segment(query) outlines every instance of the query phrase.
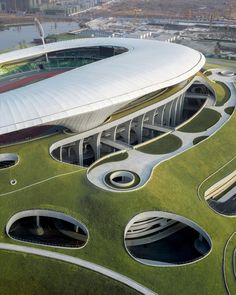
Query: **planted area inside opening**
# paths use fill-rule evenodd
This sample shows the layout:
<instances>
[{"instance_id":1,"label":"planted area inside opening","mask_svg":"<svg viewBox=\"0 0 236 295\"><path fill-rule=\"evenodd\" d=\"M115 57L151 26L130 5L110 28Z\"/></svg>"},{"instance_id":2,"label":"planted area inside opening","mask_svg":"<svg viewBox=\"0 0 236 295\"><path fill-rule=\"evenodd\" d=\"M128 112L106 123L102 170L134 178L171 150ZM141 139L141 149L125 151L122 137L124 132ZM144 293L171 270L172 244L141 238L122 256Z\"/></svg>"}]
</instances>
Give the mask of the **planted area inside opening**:
<instances>
[{"instance_id":1,"label":"planted area inside opening","mask_svg":"<svg viewBox=\"0 0 236 295\"><path fill-rule=\"evenodd\" d=\"M58 218L42 216L38 215L39 216L29 216L17 219L10 227L8 234L11 237L17 240L34 243L62 247L82 247L86 242L88 238L87 232L79 224L75 224Z\"/></svg>"},{"instance_id":2,"label":"planted area inside opening","mask_svg":"<svg viewBox=\"0 0 236 295\"><path fill-rule=\"evenodd\" d=\"M138 150L145 153L152 154L165 154L173 152L180 148L182 144L182 140L176 136L172 134L169 134L152 142L142 146L136 149Z\"/></svg>"},{"instance_id":3,"label":"planted area inside opening","mask_svg":"<svg viewBox=\"0 0 236 295\"><path fill-rule=\"evenodd\" d=\"M232 115L233 112L235 107L231 106L232 107L228 107L224 109L225 113L229 114L227 115Z\"/></svg>"},{"instance_id":4,"label":"planted area inside opening","mask_svg":"<svg viewBox=\"0 0 236 295\"><path fill-rule=\"evenodd\" d=\"M208 136L199 136L201 137L197 137L193 140L193 144L195 145L208 138Z\"/></svg>"},{"instance_id":5,"label":"planted area inside opening","mask_svg":"<svg viewBox=\"0 0 236 295\"><path fill-rule=\"evenodd\" d=\"M205 108L194 118L188 123L179 129L179 131L184 132L190 133L201 132L205 131L216 124L220 119L221 118L221 114L218 112L214 110Z\"/></svg>"},{"instance_id":6,"label":"planted area inside opening","mask_svg":"<svg viewBox=\"0 0 236 295\"><path fill-rule=\"evenodd\" d=\"M188 225L183 222L168 218L154 216L152 217L137 219L128 229L125 235L125 242L128 252L139 261L151 265L159 265L170 264L177 265L191 262L199 259L207 254L210 250L211 246L208 238L205 237L202 231L199 231Z\"/></svg>"}]
</instances>

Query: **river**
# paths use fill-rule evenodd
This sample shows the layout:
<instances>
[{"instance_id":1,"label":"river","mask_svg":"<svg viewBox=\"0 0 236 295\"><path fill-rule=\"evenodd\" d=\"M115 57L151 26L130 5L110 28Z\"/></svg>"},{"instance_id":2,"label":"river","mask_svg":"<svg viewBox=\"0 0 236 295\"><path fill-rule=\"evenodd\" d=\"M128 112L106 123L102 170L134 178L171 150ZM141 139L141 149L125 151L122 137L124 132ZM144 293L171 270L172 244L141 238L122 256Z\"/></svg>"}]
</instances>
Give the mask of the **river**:
<instances>
[{"instance_id":1,"label":"river","mask_svg":"<svg viewBox=\"0 0 236 295\"><path fill-rule=\"evenodd\" d=\"M30 26L8 27L10 28L3 31L0 31L0 50L8 49L11 48L15 48L20 43L24 42L28 43L32 42L34 38L39 38L39 34L35 26L36 25L28 25ZM74 30L79 28L78 24L75 22L56 22L58 23L50 22L44 22L42 24L45 32L45 36L49 35L47 34L52 34L65 33L69 31Z\"/></svg>"}]
</instances>

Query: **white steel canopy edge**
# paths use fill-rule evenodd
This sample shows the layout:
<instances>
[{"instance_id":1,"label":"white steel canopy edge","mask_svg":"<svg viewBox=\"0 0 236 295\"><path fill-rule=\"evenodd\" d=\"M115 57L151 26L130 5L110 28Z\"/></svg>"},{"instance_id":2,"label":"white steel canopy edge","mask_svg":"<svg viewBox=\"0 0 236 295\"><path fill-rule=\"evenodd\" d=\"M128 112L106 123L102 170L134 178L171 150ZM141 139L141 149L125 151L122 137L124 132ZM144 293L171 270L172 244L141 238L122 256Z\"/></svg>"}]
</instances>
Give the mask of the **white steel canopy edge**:
<instances>
[{"instance_id":1,"label":"white steel canopy edge","mask_svg":"<svg viewBox=\"0 0 236 295\"><path fill-rule=\"evenodd\" d=\"M57 123L61 120L64 122L71 117L77 117L81 114L85 118L87 114L98 112L97 116L93 116L93 126L78 126L77 131L80 132L99 125L111 114L127 103L151 92L177 84L188 79L201 69L205 62L204 55L192 49L179 45L156 41L128 39L102 38L92 39L81 39L48 44L45 49L41 45L0 55L0 65L9 62L27 59L47 53L66 49L96 46L117 46L127 48L127 52L83 66L51 78L14 90L0 94L0 134L6 133L43 124Z\"/></svg>"}]
</instances>

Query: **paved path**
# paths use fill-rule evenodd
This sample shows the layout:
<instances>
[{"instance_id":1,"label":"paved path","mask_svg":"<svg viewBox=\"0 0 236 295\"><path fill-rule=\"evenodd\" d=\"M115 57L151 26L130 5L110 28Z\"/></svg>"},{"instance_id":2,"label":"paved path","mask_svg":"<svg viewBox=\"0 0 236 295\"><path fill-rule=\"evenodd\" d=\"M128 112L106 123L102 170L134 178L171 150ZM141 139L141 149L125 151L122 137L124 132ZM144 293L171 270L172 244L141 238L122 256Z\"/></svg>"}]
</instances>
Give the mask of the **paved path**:
<instances>
[{"instance_id":1,"label":"paved path","mask_svg":"<svg viewBox=\"0 0 236 295\"><path fill-rule=\"evenodd\" d=\"M77 265L82 267L99 273L105 276L113 279L124 284L133 289L143 294L148 295L156 295L158 294L135 281L123 275L104 267L88 261L80 259L75 257L46 250L25 246L13 245L15 244L0 243L0 249L9 251L18 252L36 255L69 263Z\"/></svg>"},{"instance_id":2,"label":"paved path","mask_svg":"<svg viewBox=\"0 0 236 295\"><path fill-rule=\"evenodd\" d=\"M105 163L98 166L89 170L87 176L89 181L95 185L105 190L116 192L121 192L125 190L121 190L105 186L104 180L105 176L109 173L116 170L126 170L133 171L139 175L140 179L140 183L134 188L127 189L124 191L133 191L141 188L150 178L153 172L153 168L161 163L174 157L193 147L193 140L198 137L205 136L209 137L219 130L229 119L231 117L224 110L225 108L236 105L236 92L235 88L232 83L225 83L229 88L231 92L231 96L229 100L222 106L215 106L212 100L207 101L205 107L215 110L221 114L221 117L217 123L205 131L196 133L189 133L183 132L176 130L170 133L179 137L182 141L182 146L175 151L170 153L161 155L159 154L153 155L141 152L135 149L127 151L128 155L127 159L121 161Z\"/></svg>"},{"instance_id":3,"label":"paved path","mask_svg":"<svg viewBox=\"0 0 236 295\"><path fill-rule=\"evenodd\" d=\"M225 195L218 200L219 203L223 203L226 202L233 197L236 196L236 186L234 187L228 191Z\"/></svg>"}]
</instances>

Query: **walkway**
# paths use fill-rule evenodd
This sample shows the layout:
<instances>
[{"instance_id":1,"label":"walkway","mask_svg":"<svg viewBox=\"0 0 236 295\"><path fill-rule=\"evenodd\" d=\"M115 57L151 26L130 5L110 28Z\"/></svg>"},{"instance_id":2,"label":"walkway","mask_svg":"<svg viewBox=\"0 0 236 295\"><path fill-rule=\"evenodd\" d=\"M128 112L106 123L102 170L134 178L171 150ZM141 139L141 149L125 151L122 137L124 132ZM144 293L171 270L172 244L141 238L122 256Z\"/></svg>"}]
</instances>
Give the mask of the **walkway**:
<instances>
[{"instance_id":1,"label":"walkway","mask_svg":"<svg viewBox=\"0 0 236 295\"><path fill-rule=\"evenodd\" d=\"M118 149L119 150L130 149L134 148L132 146L127 144L127 143L117 140L118 141L113 141L109 139L105 138L102 138L101 141L101 143L105 144L111 147Z\"/></svg>"},{"instance_id":2,"label":"walkway","mask_svg":"<svg viewBox=\"0 0 236 295\"><path fill-rule=\"evenodd\" d=\"M196 133L189 133L183 132L176 130L170 133L179 137L182 141L182 146L173 152L166 154L161 155L159 154L153 155L144 153L134 149L127 151L128 155L128 158L122 161L113 162L105 163L89 170L87 176L89 181L95 185L105 190L115 192L121 192L125 190L114 189L105 185L104 180L105 176L109 173L113 171L120 170L126 170L133 171L138 174L140 178L140 183L134 188L130 188L124 191L132 191L139 189L146 184L146 183L150 178L152 174L153 168L161 163L170 159L176 156L193 147L193 140L199 137L206 136L208 137L212 135L216 132L229 120L230 116L224 110L225 108L230 107L236 105L236 90L233 84L228 82L226 76L224 83L228 86L231 92L231 96L229 100L222 106L216 106L212 104L212 101L207 102L206 107L214 110L220 113L221 117L217 123L205 131ZM213 78L217 80L219 74Z\"/></svg>"},{"instance_id":3,"label":"walkway","mask_svg":"<svg viewBox=\"0 0 236 295\"><path fill-rule=\"evenodd\" d=\"M218 200L219 203L223 203L227 201L233 197L235 197L236 195L236 186L234 187L228 191L225 195Z\"/></svg>"},{"instance_id":4,"label":"walkway","mask_svg":"<svg viewBox=\"0 0 236 295\"><path fill-rule=\"evenodd\" d=\"M104 267L94 263L71 256L50 251L26 246L22 246L11 244L4 243L0 243L0 249L3 250L18 252L36 255L48 258L66 262L77 265L82 267L99 273L105 276L113 279L124 284L133 289L143 294L148 295L156 295L158 294L135 281L123 275Z\"/></svg>"}]
</instances>

